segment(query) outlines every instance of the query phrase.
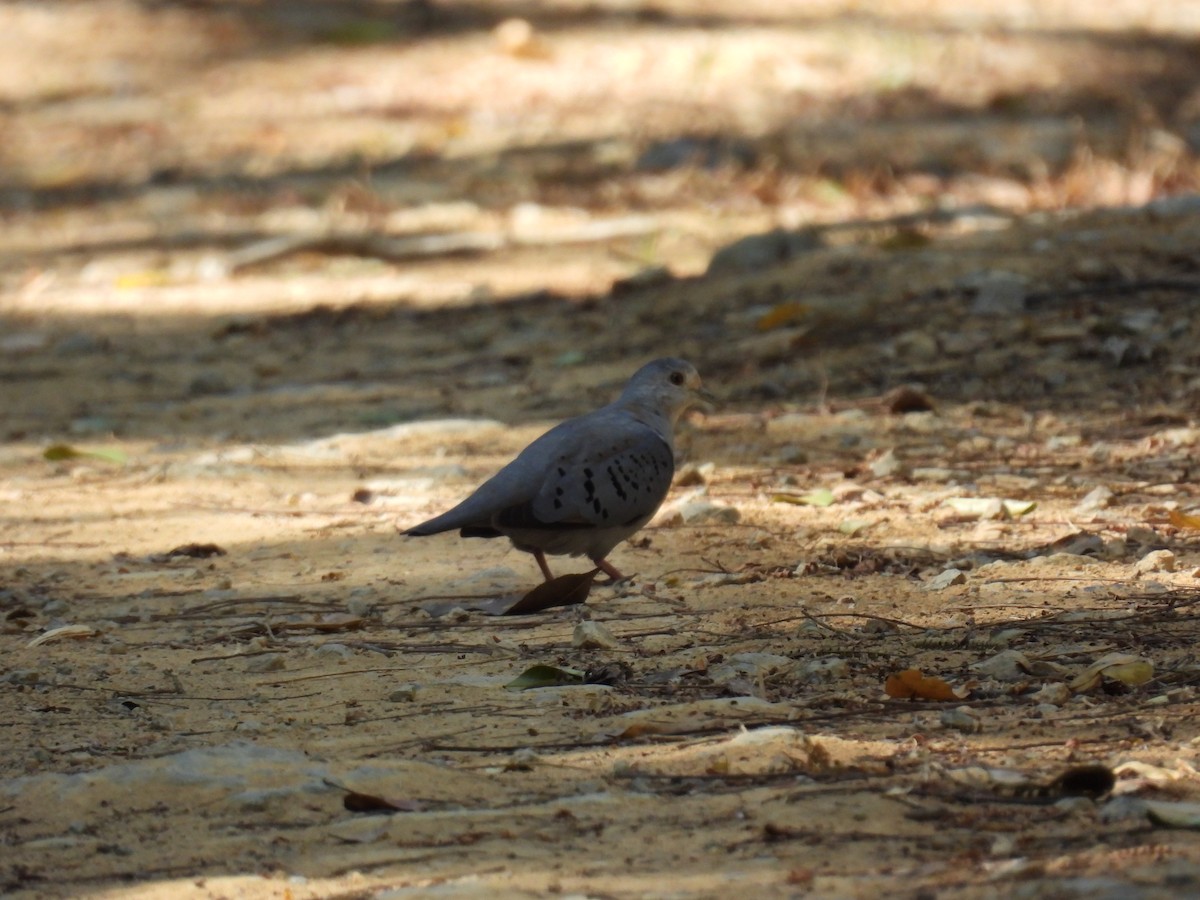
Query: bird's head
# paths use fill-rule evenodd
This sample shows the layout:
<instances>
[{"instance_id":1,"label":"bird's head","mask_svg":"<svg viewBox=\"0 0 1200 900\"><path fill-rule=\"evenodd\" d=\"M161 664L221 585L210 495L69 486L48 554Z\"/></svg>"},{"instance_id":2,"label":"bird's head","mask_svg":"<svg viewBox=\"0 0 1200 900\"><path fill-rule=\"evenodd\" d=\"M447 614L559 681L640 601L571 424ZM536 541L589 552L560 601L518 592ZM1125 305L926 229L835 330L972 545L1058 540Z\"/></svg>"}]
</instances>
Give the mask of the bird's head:
<instances>
[{"instance_id":1,"label":"bird's head","mask_svg":"<svg viewBox=\"0 0 1200 900\"><path fill-rule=\"evenodd\" d=\"M713 394L704 388L699 373L691 363L678 358L660 358L646 364L631 377L622 394L620 402L627 405L634 405L658 411L673 423L689 407L700 405L716 405L718 401Z\"/></svg>"}]
</instances>

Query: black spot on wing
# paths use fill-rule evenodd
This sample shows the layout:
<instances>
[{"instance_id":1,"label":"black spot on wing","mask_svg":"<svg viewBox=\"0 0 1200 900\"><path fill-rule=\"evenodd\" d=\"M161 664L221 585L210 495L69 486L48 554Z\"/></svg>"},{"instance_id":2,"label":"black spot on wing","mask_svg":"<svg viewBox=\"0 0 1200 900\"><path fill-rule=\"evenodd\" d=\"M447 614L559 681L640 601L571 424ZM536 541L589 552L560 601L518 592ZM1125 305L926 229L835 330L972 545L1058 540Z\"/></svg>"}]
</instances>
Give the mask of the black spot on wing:
<instances>
[{"instance_id":1,"label":"black spot on wing","mask_svg":"<svg viewBox=\"0 0 1200 900\"><path fill-rule=\"evenodd\" d=\"M624 500L628 499L628 495L624 487L623 483L628 481L618 462L615 466L610 465L606 470L615 493L619 499ZM636 491L636 482L631 483Z\"/></svg>"}]
</instances>

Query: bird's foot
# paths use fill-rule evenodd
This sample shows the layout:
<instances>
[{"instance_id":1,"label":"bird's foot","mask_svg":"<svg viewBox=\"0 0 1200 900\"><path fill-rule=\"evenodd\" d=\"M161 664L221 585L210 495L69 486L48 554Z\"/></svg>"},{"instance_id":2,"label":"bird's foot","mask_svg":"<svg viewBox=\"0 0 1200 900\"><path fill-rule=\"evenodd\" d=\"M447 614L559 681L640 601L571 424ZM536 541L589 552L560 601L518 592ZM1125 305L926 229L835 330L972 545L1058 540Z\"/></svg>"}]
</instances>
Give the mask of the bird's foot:
<instances>
[{"instance_id":1,"label":"bird's foot","mask_svg":"<svg viewBox=\"0 0 1200 900\"><path fill-rule=\"evenodd\" d=\"M637 574L628 576L623 574L606 560L602 558L592 558L594 565L608 576L608 580L596 583L606 586L613 586L625 583L631 583Z\"/></svg>"}]
</instances>

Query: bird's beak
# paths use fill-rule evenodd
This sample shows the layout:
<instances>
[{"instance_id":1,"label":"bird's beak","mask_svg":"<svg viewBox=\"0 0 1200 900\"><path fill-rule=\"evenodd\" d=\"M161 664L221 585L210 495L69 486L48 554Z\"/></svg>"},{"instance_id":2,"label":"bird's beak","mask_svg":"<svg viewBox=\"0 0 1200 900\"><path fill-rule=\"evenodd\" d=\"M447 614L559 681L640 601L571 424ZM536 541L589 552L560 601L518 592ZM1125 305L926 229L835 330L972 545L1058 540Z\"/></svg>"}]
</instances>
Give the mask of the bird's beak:
<instances>
[{"instance_id":1,"label":"bird's beak","mask_svg":"<svg viewBox=\"0 0 1200 900\"><path fill-rule=\"evenodd\" d=\"M703 387L699 387L692 390L695 397L705 405L711 408L719 408L722 404L721 400L712 392Z\"/></svg>"}]
</instances>

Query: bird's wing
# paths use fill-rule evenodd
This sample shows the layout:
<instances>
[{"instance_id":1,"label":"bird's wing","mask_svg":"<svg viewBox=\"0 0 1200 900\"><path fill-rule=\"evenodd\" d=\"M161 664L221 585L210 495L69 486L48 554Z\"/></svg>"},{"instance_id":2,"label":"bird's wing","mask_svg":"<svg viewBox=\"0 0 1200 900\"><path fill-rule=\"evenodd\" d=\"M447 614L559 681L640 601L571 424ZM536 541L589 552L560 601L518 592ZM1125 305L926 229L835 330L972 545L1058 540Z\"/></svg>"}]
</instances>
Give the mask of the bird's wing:
<instances>
[{"instance_id":1,"label":"bird's wing","mask_svg":"<svg viewBox=\"0 0 1200 900\"><path fill-rule=\"evenodd\" d=\"M640 422L626 418L622 420L602 422L606 426L582 430L576 439L564 442L557 453L547 460L538 488L528 504L515 504L504 511L496 524L511 527L535 527L539 524L548 526L621 527L652 515L667 494L674 471L673 450L660 434Z\"/></svg>"},{"instance_id":2,"label":"bird's wing","mask_svg":"<svg viewBox=\"0 0 1200 900\"><path fill-rule=\"evenodd\" d=\"M551 461L564 453L566 448L573 443L578 432L577 418L559 424L535 440L518 455L459 504L442 514L406 530L405 534L419 536L466 528L481 535L495 528L496 519L504 517L509 510L527 510L537 495Z\"/></svg>"},{"instance_id":3,"label":"bird's wing","mask_svg":"<svg viewBox=\"0 0 1200 900\"><path fill-rule=\"evenodd\" d=\"M536 440L456 507L405 532L411 535L425 535L465 528L479 535L505 529L620 527L652 515L667 494L674 471L673 448L657 430L611 407L560 424Z\"/></svg>"}]
</instances>

